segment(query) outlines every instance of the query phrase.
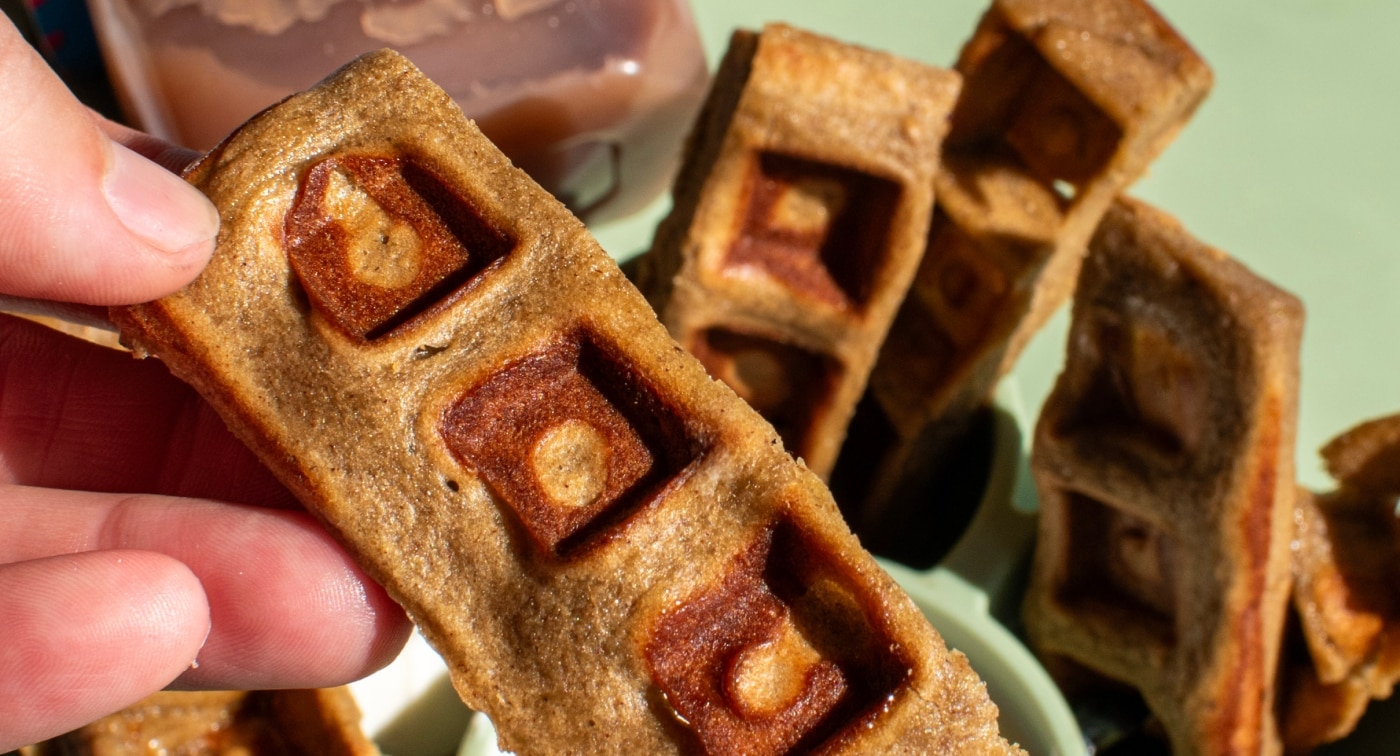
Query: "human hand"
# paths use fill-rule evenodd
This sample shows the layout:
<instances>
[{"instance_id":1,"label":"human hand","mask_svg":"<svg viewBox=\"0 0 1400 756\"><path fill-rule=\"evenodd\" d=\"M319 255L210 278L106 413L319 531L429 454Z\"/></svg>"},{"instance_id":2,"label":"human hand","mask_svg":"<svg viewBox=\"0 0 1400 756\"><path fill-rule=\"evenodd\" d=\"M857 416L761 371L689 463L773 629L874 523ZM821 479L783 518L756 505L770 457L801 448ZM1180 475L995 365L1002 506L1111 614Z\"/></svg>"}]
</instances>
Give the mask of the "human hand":
<instances>
[{"instance_id":1,"label":"human hand","mask_svg":"<svg viewBox=\"0 0 1400 756\"><path fill-rule=\"evenodd\" d=\"M387 663L403 645L410 627L402 612L348 557L232 435L197 395L158 364L59 334L29 321L0 314L0 752L65 732L168 686L235 689L328 686L355 679ZM8 22L0 15L0 302L73 302L100 314L102 306L151 300L175 290L196 276L211 254L218 216L203 196L147 157L176 170L192 156L104 120L80 105Z\"/></svg>"}]
</instances>

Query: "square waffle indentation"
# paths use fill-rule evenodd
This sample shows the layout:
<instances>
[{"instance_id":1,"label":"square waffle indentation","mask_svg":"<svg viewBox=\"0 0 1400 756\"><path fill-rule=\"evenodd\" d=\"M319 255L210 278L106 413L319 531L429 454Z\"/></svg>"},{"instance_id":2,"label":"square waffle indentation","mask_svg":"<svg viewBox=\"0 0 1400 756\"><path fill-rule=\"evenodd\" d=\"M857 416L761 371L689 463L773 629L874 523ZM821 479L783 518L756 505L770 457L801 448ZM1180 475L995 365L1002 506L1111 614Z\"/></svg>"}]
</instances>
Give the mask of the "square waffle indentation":
<instances>
[{"instance_id":1,"label":"square waffle indentation","mask_svg":"<svg viewBox=\"0 0 1400 756\"><path fill-rule=\"evenodd\" d=\"M1040 53L1030 41L1004 23L984 21L966 47L959 68L966 77L963 93L954 112L946 149L953 151L1007 152L1015 154L1030 172L1049 185L1061 181L1080 188L1102 174L1118 150L1124 136L1123 127L1084 94Z\"/></svg>"},{"instance_id":2,"label":"square waffle indentation","mask_svg":"<svg viewBox=\"0 0 1400 756\"><path fill-rule=\"evenodd\" d=\"M811 435L824 410L830 406L842 372L840 363L832 357L768 338L721 327L713 327L694 334L687 348L705 367L711 376L724 382L774 426L788 449L797 456L807 456L810 450Z\"/></svg>"},{"instance_id":3,"label":"square waffle indentation","mask_svg":"<svg viewBox=\"0 0 1400 756\"><path fill-rule=\"evenodd\" d=\"M308 169L284 222L284 236L291 267L315 309L342 332L359 341L373 341L398 331L412 320L445 305L512 250L514 241L484 220L474 204L427 167L409 159L368 155L341 155L326 158Z\"/></svg>"},{"instance_id":4,"label":"square waffle indentation","mask_svg":"<svg viewBox=\"0 0 1400 756\"><path fill-rule=\"evenodd\" d=\"M797 524L785 518L764 532L735 558L716 582L661 615L653 628L645 651L653 678L678 716L691 725L706 753L763 755L812 752L871 721L910 675L911 664L901 656L900 646L879 624L859 585L832 554Z\"/></svg>"},{"instance_id":5,"label":"square waffle indentation","mask_svg":"<svg viewBox=\"0 0 1400 756\"><path fill-rule=\"evenodd\" d=\"M883 364L871 379L891 412L896 402L940 413L957 390L979 379L976 370L990 370L989 360L1002 359L1001 352L1011 331L1029 307L1026 280L1037 273L1046 248L1041 241L1012 232L990 231L971 233L941 209L936 209L930 225L927 244L910 292L896 314L881 354Z\"/></svg>"},{"instance_id":6,"label":"square waffle indentation","mask_svg":"<svg viewBox=\"0 0 1400 756\"><path fill-rule=\"evenodd\" d=\"M928 244L915 279L912 291L919 305L926 309L946 334L962 348L976 343L992 322L1011 285L1008 275L985 248L961 229L940 211L936 211L930 227Z\"/></svg>"},{"instance_id":7,"label":"square waffle indentation","mask_svg":"<svg viewBox=\"0 0 1400 756\"><path fill-rule=\"evenodd\" d=\"M1049 65L1042 65L1027 86L1007 132L1007 140L1035 174L1047 182L1063 181L1076 186L1083 186L1104 171L1122 139L1122 129L1062 75Z\"/></svg>"},{"instance_id":8,"label":"square waffle indentation","mask_svg":"<svg viewBox=\"0 0 1400 756\"><path fill-rule=\"evenodd\" d=\"M1219 378L1206 356L1165 325L1141 318L1126 318L1105 311L1088 314L1086 354L1094 363L1085 394L1094 400L1078 402L1075 411L1058 420L1055 433L1061 437L1092 433L1109 433L1168 462L1182 462L1191 459L1207 444L1210 427L1222 419L1209 417L1211 395Z\"/></svg>"},{"instance_id":9,"label":"square waffle indentation","mask_svg":"<svg viewBox=\"0 0 1400 756\"><path fill-rule=\"evenodd\" d=\"M887 259L889 229L900 195L900 186L888 179L837 166L773 152L760 152L754 156L739 205L738 234L725 256L724 267L753 267L761 270L798 296L804 296L838 309L862 310L874 292L874 282Z\"/></svg>"},{"instance_id":10,"label":"square waffle indentation","mask_svg":"<svg viewBox=\"0 0 1400 756\"><path fill-rule=\"evenodd\" d=\"M688 427L678 408L637 372L621 351L587 330L578 330L507 366L461 394L444 412L439 430L452 454L464 465L476 471L521 524L539 548L558 557L568 557L607 539L640 509L664 495L704 453L704 444Z\"/></svg>"},{"instance_id":11,"label":"square waffle indentation","mask_svg":"<svg viewBox=\"0 0 1400 756\"><path fill-rule=\"evenodd\" d=\"M1076 491L1063 490L1053 494L1062 498L1063 512L1067 526L1066 563L1064 579L1057 592L1061 603L1076 613L1098 622L1115 623L1118 627L1139 629L1165 648L1175 645L1179 595L1177 583L1178 555L1183 553L1173 533L1123 508Z\"/></svg>"}]
</instances>

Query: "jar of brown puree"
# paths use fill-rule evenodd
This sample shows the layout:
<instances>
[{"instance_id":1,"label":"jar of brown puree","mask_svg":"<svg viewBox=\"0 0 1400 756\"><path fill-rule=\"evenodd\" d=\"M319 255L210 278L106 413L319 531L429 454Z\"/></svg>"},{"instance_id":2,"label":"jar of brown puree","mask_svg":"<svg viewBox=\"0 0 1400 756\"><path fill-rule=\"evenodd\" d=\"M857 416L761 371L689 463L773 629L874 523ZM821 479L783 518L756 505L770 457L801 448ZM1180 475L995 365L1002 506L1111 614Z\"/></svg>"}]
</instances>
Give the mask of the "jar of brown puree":
<instances>
[{"instance_id":1,"label":"jar of brown puree","mask_svg":"<svg viewBox=\"0 0 1400 756\"><path fill-rule=\"evenodd\" d=\"M290 94L305 89L361 53L389 46L404 54L447 91L512 160L588 221L618 218L644 206L669 185L684 138L709 82L702 47L686 0L89 0L92 16L123 110L135 126L192 149L207 150L250 116Z\"/></svg>"}]
</instances>

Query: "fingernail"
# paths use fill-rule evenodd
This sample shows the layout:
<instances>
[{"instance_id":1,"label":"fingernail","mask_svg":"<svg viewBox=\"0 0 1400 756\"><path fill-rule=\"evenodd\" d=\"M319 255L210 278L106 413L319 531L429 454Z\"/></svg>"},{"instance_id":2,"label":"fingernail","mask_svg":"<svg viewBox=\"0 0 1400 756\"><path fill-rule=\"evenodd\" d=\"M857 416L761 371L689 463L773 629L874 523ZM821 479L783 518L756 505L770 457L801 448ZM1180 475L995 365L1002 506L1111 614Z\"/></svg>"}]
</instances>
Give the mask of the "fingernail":
<instances>
[{"instance_id":1,"label":"fingernail","mask_svg":"<svg viewBox=\"0 0 1400 756\"><path fill-rule=\"evenodd\" d=\"M179 177L121 145L112 142L112 158L103 186L104 193L113 212L127 229L160 250L169 254L178 254L193 246L211 241L217 233L219 223L217 211L206 197Z\"/></svg>"}]
</instances>

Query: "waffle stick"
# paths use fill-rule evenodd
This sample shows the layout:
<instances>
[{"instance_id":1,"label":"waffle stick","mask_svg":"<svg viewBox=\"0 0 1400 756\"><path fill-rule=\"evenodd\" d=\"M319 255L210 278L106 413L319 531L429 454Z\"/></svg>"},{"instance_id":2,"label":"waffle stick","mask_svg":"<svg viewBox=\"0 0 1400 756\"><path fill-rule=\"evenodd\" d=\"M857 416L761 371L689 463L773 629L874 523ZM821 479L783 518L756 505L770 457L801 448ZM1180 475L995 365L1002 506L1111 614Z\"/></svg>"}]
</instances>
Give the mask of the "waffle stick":
<instances>
[{"instance_id":1,"label":"waffle stick","mask_svg":"<svg viewBox=\"0 0 1400 756\"><path fill-rule=\"evenodd\" d=\"M1193 239L1173 218L1133 200L1120 200L1111 207L1091 242L1074 299L1066 363L1035 428L1031 465L1041 502L1039 536L1023 613L1029 641L1040 654L1063 658L1138 690L1167 733L1175 753L1276 753L1280 748L1273 697L1290 582L1289 553L1295 492L1293 461L1302 306L1296 298L1257 277L1225 255Z\"/></svg>"},{"instance_id":2,"label":"waffle stick","mask_svg":"<svg viewBox=\"0 0 1400 756\"><path fill-rule=\"evenodd\" d=\"M915 280L895 319L870 379L871 411L881 410L895 433L880 474L859 508L867 521L921 505L930 498L926 490L904 501L890 501L891 492L910 489L898 479L928 464L930 436L955 440L1013 365L1030 339L1070 296L1087 242L1110 202L1139 177L1188 120L1211 87L1213 74L1188 43L1143 0L996 0L964 46L954 69L964 77L936 185L937 208Z\"/></svg>"},{"instance_id":3,"label":"waffle stick","mask_svg":"<svg viewBox=\"0 0 1400 756\"><path fill-rule=\"evenodd\" d=\"M847 445L832 475L832 488L856 531L878 554L918 560L928 531L913 524L932 515L924 510L954 508L957 502L948 497L949 476L928 473L948 466L954 458L968 455L1001 369L1001 355L992 352L1005 349L1028 309L1038 274L1045 269L1061 217L1057 198L1041 184L1006 163L975 160L948 153L935 182L937 202L917 275L881 350L866 398L859 404ZM985 353L960 356L960 345Z\"/></svg>"},{"instance_id":4,"label":"waffle stick","mask_svg":"<svg viewBox=\"0 0 1400 756\"><path fill-rule=\"evenodd\" d=\"M1285 741L1290 750L1301 752L1350 734L1372 699L1389 698L1400 675L1400 523L1394 509L1400 486L1400 414L1365 422L1329 442L1321 451L1327 468L1339 485L1334 491L1319 494L1303 491L1297 504L1293 602L1305 651L1294 665L1296 682L1287 690Z\"/></svg>"},{"instance_id":5,"label":"waffle stick","mask_svg":"<svg viewBox=\"0 0 1400 756\"><path fill-rule=\"evenodd\" d=\"M379 756L379 751L360 728L360 713L347 687L319 689L264 691L160 691L129 707L62 736L19 750L20 756L142 756L149 754L254 754L268 756L307 754L317 756Z\"/></svg>"},{"instance_id":6,"label":"waffle stick","mask_svg":"<svg viewBox=\"0 0 1400 756\"><path fill-rule=\"evenodd\" d=\"M849 533L821 481L784 452L776 432L671 339L648 305L576 219L500 154L440 91L397 54L382 52L358 60L307 93L290 98L249 122L193 167L187 177L220 208L222 224L216 256L196 282L169 298L112 313L137 355L154 354L202 393L240 436L406 610L445 661L462 700L491 717L504 748L520 753L1008 752L984 685Z\"/></svg>"},{"instance_id":7,"label":"waffle stick","mask_svg":"<svg viewBox=\"0 0 1400 756\"><path fill-rule=\"evenodd\" d=\"M926 238L941 144L961 79L948 71L773 23L759 33L736 31L690 140L673 194L674 208L659 227L650 253L641 262L641 286L673 336L776 426L791 452L823 478L829 473L896 307L906 292Z\"/></svg>"}]
</instances>

